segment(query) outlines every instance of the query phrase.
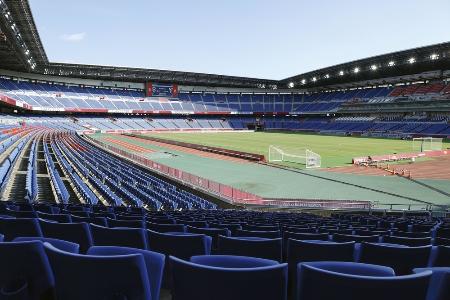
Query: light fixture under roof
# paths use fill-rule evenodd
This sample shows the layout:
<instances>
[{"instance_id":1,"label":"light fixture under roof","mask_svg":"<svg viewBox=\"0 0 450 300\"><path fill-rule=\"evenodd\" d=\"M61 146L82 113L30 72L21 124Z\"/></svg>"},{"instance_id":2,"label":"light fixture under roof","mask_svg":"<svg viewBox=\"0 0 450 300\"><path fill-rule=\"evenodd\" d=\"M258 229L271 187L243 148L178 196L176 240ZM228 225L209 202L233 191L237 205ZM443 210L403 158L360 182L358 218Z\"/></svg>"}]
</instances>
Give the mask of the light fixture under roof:
<instances>
[{"instance_id":1,"label":"light fixture under roof","mask_svg":"<svg viewBox=\"0 0 450 300\"><path fill-rule=\"evenodd\" d=\"M412 57L408 59L408 61L411 65L412 64L416 62L416 59L413 57Z\"/></svg>"},{"instance_id":2,"label":"light fixture under roof","mask_svg":"<svg viewBox=\"0 0 450 300\"><path fill-rule=\"evenodd\" d=\"M388 64L388 66L393 67L391 66L395 66L395 61L391 60L393 61L389 61Z\"/></svg>"},{"instance_id":3,"label":"light fixture under roof","mask_svg":"<svg viewBox=\"0 0 450 300\"><path fill-rule=\"evenodd\" d=\"M378 69L378 66L376 64L373 64L373 66L372 64L370 68L372 68L370 69L374 71Z\"/></svg>"},{"instance_id":4,"label":"light fixture under roof","mask_svg":"<svg viewBox=\"0 0 450 300\"><path fill-rule=\"evenodd\" d=\"M312 80L314 82L316 82L317 81L317 77L313 77Z\"/></svg>"},{"instance_id":5,"label":"light fixture under roof","mask_svg":"<svg viewBox=\"0 0 450 300\"><path fill-rule=\"evenodd\" d=\"M342 69L340 72L339 70L339 75L342 76L344 75L344 71Z\"/></svg>"},{"instance_id":6,"label":"light fixture under roof","mask_svg":"<svg viewBox=\"0 0 450 300\"><path fill-rule=\"evenodd\" d=\"M288 85L289 88L293 88L295 86L294 82L290 82Z\"/></svg>"},{"instance_id":7,"label":"light fixture under roof","mask_svg":"<svg viewBox=\"0 0 450 300\"><path fill-rule=\"evenodd\" d=\"M302 79L301 82L303 84L305 84L306 83L306 79Z\"/></svg>"},{"instance_id":8,"label":"light fixture under roof","mask_svg":"<svg viewBox=\"0 0 450 300\"><path fill-rule=\"evenodd\" d=\"M329 76L331 75L327 74L323 77L327 79L331 77Z\"/></svg>"},{"instance_id":9,"label":"light fixture under roof","mask_svg":"<svg viewBox=\"0 0 450 300\"><path fill-rule=\"evenodd\" d=\"M355 75L357 72L358 74L360 70L359 67L355 67L353 71L354 71Z\"/></svg>"},{"instance_id":10,"label":"light fixture under roof","mask_svg":"<svg viewBox=\"0 0 450 300\"><path fill-rule=\"evenodd\" d=\"M434 53L430 55L430 59L432 60L435 60L439 59L439 54Z\"/></svg>"}]
</instances>

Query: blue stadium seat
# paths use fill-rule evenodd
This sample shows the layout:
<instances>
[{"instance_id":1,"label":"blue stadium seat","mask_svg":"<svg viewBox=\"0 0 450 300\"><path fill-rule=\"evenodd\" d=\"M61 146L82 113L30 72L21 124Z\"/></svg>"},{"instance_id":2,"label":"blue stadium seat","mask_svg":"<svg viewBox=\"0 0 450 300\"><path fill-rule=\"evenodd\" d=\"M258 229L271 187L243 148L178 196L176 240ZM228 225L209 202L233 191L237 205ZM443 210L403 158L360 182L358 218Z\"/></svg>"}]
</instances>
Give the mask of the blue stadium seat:
<instances>
[{"instance_id":1,"label":"blue stadium seat","mask_svg":"<svg viewBox=\"0 0 450 300\"><path fill-rule=\"evenodd\" d=\"M375 264L389 266L395 270L396 275L404 275L411 274L414 268L427 267L431 251L431 246L410 247L401 245L385 244L385 245L369 243L362 243L360 250L360 257L359 261L363 263Z\"/></svg>"},{"instance_id":2,"label":"blue stadium seat","mask_svg":"<svg viewBox=\"0 0 450 300\"><path fill-rule=\"evenodd\" d=\"M0 243L0 287L2 288L0 299L56 299L54 291L55 285L55 281L52 270L43 247L43 243L39 241L28 241L24 242L18 242Z\"/></svg>"},{"instance_id":3,"label":"blue stadium seat","mask_svg":"<svg viewBox=\"0 0 450 300\"><path fill-rule=\"evenodd\" d=\"M147 238L146 234L145 229L133 228L107 228L100 226L99 226L90 223L90 227L93 239L93 245L98 246L119 246L135 248L143 249L147 249Z\"/></svg>"},{"instance_id":4,"label":"blue stadium seat","mask_svg":"<svg viewBox=\"0 0 450 300\"><path fill-rule=\"evenodd\" d=\"M435 253L433 253L431 261L431 266L434 267L450 267L450 246L438 246L436 247L435 248Z\"/></svg>"},{"instance_id":5,"label":"blue stadium seat","mask_svg":"<svg viewBox=\"0 0 450 300\"><path fill-rule=\"evenodd\" d=\"M34 236L41 237L43 236L39 223L38 219L32 218L24 218L12 219L0 218L0 231L4 236L6 241L10 241L17 237L22 236L26 236L30 237Z\"/></svg>"},{"instance_id":6,"label":"blue stadium seat","mask_svg":"<svg viewBox=\"0 0 450 300\"><path fill-rule=\"evenodd\" d=\"M426 300L445 300L450 299L450 267L433 267L431 268L416 268L412 270L416 274L420 274L426 271L431 271L432 273L430 282L428 286L428 290Z\"/></svg>"},{"instance_id":7,"label":"blue stadium seat","mask_svg":"<svg viewBox=\"0 0 450 300\"><path fill-rule=\"evenodd\" d=\"M69 214L51 214L40 212L38 212L38 217L42 219L54 221L64 223L70 223L72 222L71 215Z\"/></svg>"},{"instance_id":8,"label":"blue stadium seat","mask_svg":"<svg viewBox=\"0 0 450 300\"><path fill-rule=\"evenodd\" d=\"M223 228L228 229L231 233L232 236L235 236L237 230L242 229L242 228L241 224L237 223L234 224L230 223L217 223L209 222L209 226L212 228Z\"/></svg>"},{"instance_id":9,"label":"blue stadium seat","mask_svg":"<svg viewBox=\"0 0 450 300\"><path fill-rule=\"evenodd\" d=\"M79 245L75 243L64 240L51 238L41 237L18 237L13 240L13 242L35 241L47 242L56 248L60 249L60 250L72 253L79 253Z\"/></svg>"},{"instance_id":10,"label":"blue stadium seat","mask_svg":"<svg viewBox=\"0 0 450 300\"><path fill-rule=\"evenodd\" d=\"M432 273L429 271L418 274L402 276L394 276L392 269L379 266L354 263L345 263L345 267L341 267L334 262L311 262L309 263L300 263L297 267L297 292L296 299L301 300L324 299L340 299L353 300L367 299L371 300L388 299L421 300L425 299L428 284Z\"/></svg>"},{"instance_id":11,"label":"blue stadium seat","mask_svg":"<svg viewBox=\"0 0 450 300\"><path fill-rule=\"evenodd\" d=\"M256 258L235 256L222 256L195 256L191 258L191 262L185 261L171 256L170 260L173 276L173 285L172 294L174 299L182 300L185 299L207 300L211 299L220 300L230 299L239 300L256 299L260 300L287 299L286 287L287 283L287 264L279 264L274 261Z\"/></svg>"},{"instance_id":12,"label":"blue stadium seat","mask_svg":"<svg viewBox=\"0 0 450 300\"><path fill-rule=\"evenodd\" d=\"M218 247L217 254L224 255L228 255L247 256L268 259L276 261L281 262L282 258L281 256L282 252L282 238L270 239L250 237L231 237L219 236L218 241Z\"/></svg>"},{"instance_id":13,"label":"blue stadium seat","mask_svg":"<svg viewBox=\"0 0 450 300\"><path fill-rule=\"evenodd\" d=\"M80 246L80 253L86 253L89 247L93 246L93 240L89 225L86 223L56 223L48 222L41 220L40 224L42 231L44 237L65 240L76 243Z\"/></svg>"},{"instance_id":14,"label":"blue stadium seat","mask_svg":"<svg viewBox=\"0 0 450 300\"><path fill-rule=\"evenodd\" d=\"M107 218L103 217L81 217L73 215L72 216L72 222L75 223L82 223L80 222L90 223L101 226L105 227L109 227L108 226Z\"/></svg>"},{"instance_id":15,"label":"blue stadium seat","mask_svg":"<svg viewBox=\"0 0 450 300\"><path fill-rule=\"evenodd\" d=\"M236 230L236 236L241 237L253 237L270 238L274 239L275 238L280 238L281 236L280 231L260 231L240 230Z\"/></svg>"},{"instance_id":16,"label":"blue stadium seat","mask_svg":"<svg viewBox=\"0 0 450 300\"><path fill-rule=\"evenodd\" d=\"M269 225L260 225L246 224L242 226L243 231L244 230L251 231L278 231L280 230L279 226Z\"/></svg>"},{"instance_id":17,"label":"blue stadium seat","mask_svg":"<svg viewBox=\"0 0 450 300\"><path fill-rule=\"evenodd\" d=\"M165 261L165 256L159 253L146 250L125 247L105 246L92 246L88 251L87 255L98 255L102 256L113 255L141 254L143 256L145 263L150 286L151 293L152 299L160 299L160 291L162 280Z\"/></svg>"},{"instance_id":18,"label":"blue stadium seat","mask_svg":"<svg viewBox=\"0 0 450 300\"><path fill-rule=\"evenodd\" d=\"M171 284L171 275L168 261L170 256L174 256L188 261L192 256L199 255L209 255L211 252L212 237L202 234L181 234L159 233L148 230L149 249L156 252L166 255L166 267L164 271L164 275L163 286L166 288L170 288Z\"/></svg>"},{"instance_id":19,"label":"blue stadium seat","mask_svg":"<svg viewBox=\"0 0 450 300\"><path fill-rule=\"evenodd\" d=\"M450 239L436 237L435 239L434 237L434 245L437 246L450 246Z\"/></svg>"},{"instance_id":20,"label":"blue stadium seat","mask_svg":"<svg viewBox=\"0 0 450 300\"><path fill-rule=\"evenodd\" d=\"M163 233L168 232L186 232L186 226L182 224L162 224L146 222L146 228L152 231Z\"/></svg>"},{"instance_id":21,"label":"blue stadium seat","mask_svg":"<svg viewBox=\"0 0 450 300\"><path fill-rule=\"evenodd\" d=\"M337 261L350 262L354 261L354 249L355 243L353 242L338 243L334 242L318 241L305 241L289 239L287 243L287 261L289 265L289 280L290 292L293 296L295 293L295 288L297 264L302 262L323 261Z\"/></svg>"},{"instance_id":22,"label":"blue stadium seat","mask_svg":"<svg viewBox=\"0 0 450 300\"><path fill-rule=\"evenodd\" d=\"M424 246L431 245L431 237L425 238L411 238L407 237L389 236L384 236L383 239L383 243L387 243L394 244L409 246L415 247L416 246ZM372 241L368 241L366 242L370 242Z\"/></svg>"},{"instance_id":23,"label":"blue stadium seat","mask_svg":"<svg viewBox=\"0 0 450 300\"><path fill-rule=\"evenodd\" d=\"M145 222L142 220L120 220L108 219L108 225L110 228L119 227L136 228L140 228L145 229L146 227Z\"/></svg>"},{"instance_id":24,"label":"blue stadium seat","mask_svg":"<svg viewBox=\"0 0 450 300\"><path fill-rule=\"evenodd\" d=\"M377 235L367 235L369 236L361 235L355 235L339 234L335 233L337 234L333 234L333 241L338 242L348 242L352 241L360 243L361 242L371 242L375 243L379 242L379 238L381 238Z\"/></svg>"},{"instance_id":25,"label":"blue stadium seat","mask_svg":"<svg viewBox=\"0 0 450 300\"><path fill-rule=\"evenodd\" d=\"M44 245L52 269L54 273L56 285L56 292L58 299L72 300L87 299L128 299L132 300L151 299L151 292L150 283L144 258L142 254L117 255L113 256L81 255L62 251L46 243Z\"/></svg>"},{"instance_id":26,"label":"blue stadium seat","mask_svg":"<svg viewBox=\"0 0 450 300\"><path fill-rule=\"evenodd\" d=\"M220 235L225 236L230 236L230 233L231 234L229 230L225 228L198 228L190 226L185 227L187 228L186 232L189 233L204 234L210 236L212 239L212 249L217 249L217 244L218 238Z\"/></svg>"}]
</instances>

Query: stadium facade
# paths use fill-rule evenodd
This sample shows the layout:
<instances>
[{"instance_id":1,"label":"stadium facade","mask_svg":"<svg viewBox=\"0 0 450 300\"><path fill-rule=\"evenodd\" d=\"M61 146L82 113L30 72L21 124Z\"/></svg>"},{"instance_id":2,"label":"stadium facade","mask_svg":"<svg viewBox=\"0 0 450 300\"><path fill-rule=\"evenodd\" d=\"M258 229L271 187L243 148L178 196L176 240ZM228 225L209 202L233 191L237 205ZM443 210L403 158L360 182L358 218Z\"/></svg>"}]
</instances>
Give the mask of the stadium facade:
<instances>
[{"instance_id":1,"label":"stadium facade","mask_svg":"<svg viewBox=\"0 0 450 300\"><path fill-rule=\"evenodd\" d=\"M28 1L1 1L1 15L1 102L5 104L4 111L18 110L23 113L44 113L94 114L96 118L108 118L108 114L148 114L157 119L163 117L163 124L145 125L145 129L195 129L203 126L185 124L186 115L197 117L202 120L211 120L213 124L205 123L206 128L251 128L302 130L342 134L350 133L391 136L448 136L450 132L448 124L450 63L450 42L376 56L305 73L278 81L274 80L148 69L56 63L49 62L34 22ZM96 129L105 130L142 129L132 124L121 126L111 124L104 126L94 120L76 128L80 130ZM219 124L226 117L225 124Z\"/></svg>"}]
</instances>

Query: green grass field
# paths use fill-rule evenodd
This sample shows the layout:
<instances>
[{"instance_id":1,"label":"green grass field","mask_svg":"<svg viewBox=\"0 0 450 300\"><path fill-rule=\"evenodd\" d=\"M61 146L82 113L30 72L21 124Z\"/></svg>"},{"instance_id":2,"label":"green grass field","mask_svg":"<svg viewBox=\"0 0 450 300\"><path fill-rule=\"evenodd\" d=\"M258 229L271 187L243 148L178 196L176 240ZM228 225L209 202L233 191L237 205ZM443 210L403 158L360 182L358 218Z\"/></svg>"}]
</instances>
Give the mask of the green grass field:
<instances>
[{"instance_id":1,"label":"green grass field","mask_svg":"<svg viewBox=\"0 0 450 300\"><path fill-rule=\"evenodd\" d=\"M152 136L180 141L224 148L235 150L262 154L268 157L269 145L275 145L284 148L293 150L303 148L307 148L321 155L322 163L322 167L327 167L344 166L350 164L353 157L412 152L412 141L388 139L315 135L298 133L245 132L229 132L225 133L156 133L147 135ZM288 166L302 168L302 165L294 164L287 164ZM450 147L450 143L444 143L443 148Z\"/></svg>"},{"instance_id":2,"label":"green grass field","mask_svg":"<svg viewBox=\"0 0 450 300\"><path fill-rule=\"evenodd\" d=\"M288 170L257 163L245 163L210 157L170 147L143 139L137 139L124 135L99 133L91 135L92 138L127 152L146 158L163 165L254 194L266 199L339 200L362 200L371 201L379 208L389 208L391 204L400 209L408 208L411 204L414 209L421 209L428 205L450 205L450 186L448 180L423 180L416 182L397 176L378 176L358 174L347 174L314 169L304 170ZM154 134L154 136L216 146L245 151L267 154L268 147L272 144L288 147L307 147L321 154L326 166L347 165L353 156L411 151L411 142L394 140L342 137L296 134L238 132L240 133L190 133Z\"/></svg>"}]
</instances>

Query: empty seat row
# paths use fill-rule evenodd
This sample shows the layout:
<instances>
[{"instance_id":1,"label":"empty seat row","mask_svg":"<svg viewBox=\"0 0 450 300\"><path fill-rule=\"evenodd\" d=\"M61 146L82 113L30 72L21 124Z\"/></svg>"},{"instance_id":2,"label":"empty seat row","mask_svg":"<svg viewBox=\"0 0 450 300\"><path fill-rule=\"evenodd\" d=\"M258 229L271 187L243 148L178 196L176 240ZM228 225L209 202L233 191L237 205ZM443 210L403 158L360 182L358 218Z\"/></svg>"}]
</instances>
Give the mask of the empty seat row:
<instances>
[{"instance_id":1,"label":"empty seat row","mask_svg":"<svg viewBox=\"0 0 450 300\"><path fill-rule=\"evenodd\" d=\"M375 299L442 300L447 299L450 282L450 268L422 268L414 269L415 274L399 275L390 267L361 263L332 261L299 263L295 265L295 281L290 281L287 264L265 259L241 256L213 255L195 255L187 259L170 256L166 259L159 253L150 251L124 247L104 246L91 247L85 255L77 253L76 249L61 241L24 238L13 242L0 243L0 276L1 296L16 299L160 299L161 287L165 268L170 270L170 288L173 299L186 300L197 299L201 300L214 299L220 300L231 299L254 299L269 300L276 299L287 300L289 294L291 299L305 300L320 299ZM290 293L289 284L294 285L294 294Z\"/></svg>"}]
</instances>

